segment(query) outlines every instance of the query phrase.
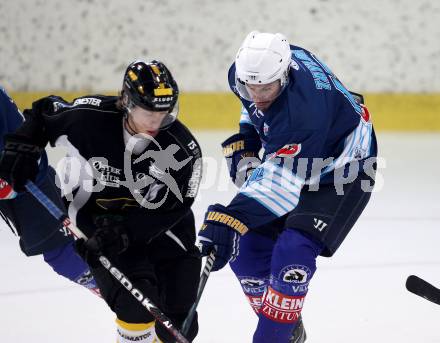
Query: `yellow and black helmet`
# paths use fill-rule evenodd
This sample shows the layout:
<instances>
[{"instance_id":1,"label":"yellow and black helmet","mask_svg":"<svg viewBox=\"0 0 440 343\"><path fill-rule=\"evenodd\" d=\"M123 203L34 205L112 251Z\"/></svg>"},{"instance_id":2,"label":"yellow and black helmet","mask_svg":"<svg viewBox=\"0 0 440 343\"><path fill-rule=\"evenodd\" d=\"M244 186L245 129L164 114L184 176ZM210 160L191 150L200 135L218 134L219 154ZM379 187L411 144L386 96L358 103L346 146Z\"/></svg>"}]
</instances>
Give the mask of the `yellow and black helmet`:
<instances>
[{"instance_id":1,"label":"yellow and black helmet","mask_svg":"<svg viewBox=\"0 0 440 343\"><path fill-rule=\"evenodd\" d=\"M167 121L174 121L177 116L178 108L178 98L179 92L177 84L168 68L162 62L155 60L148 62L136 60L127 67L124 77L122 93L127 96L128 103L128 107L136 105L151 111L167 111L171 116Z\"/></svg>"}]
</instances>

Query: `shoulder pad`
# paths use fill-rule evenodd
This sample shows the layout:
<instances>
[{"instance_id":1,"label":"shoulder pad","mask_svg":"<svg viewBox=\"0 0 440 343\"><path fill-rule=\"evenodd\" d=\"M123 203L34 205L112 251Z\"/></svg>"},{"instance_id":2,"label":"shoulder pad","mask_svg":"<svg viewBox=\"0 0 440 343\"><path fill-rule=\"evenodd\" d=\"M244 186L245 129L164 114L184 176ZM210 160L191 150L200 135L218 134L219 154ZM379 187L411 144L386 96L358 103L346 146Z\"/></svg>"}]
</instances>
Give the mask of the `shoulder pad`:
<instances>
[{"instance_id":1,"label":"shoulder pad","mask_svg":"<svg viewBox=\"0 0 440 343\"><path fill-rule=\"evenodd\" d=\"M56 112L62 109L98 109L103 109L109 111L116 111L116 105L117 97L112 96L92 95L88 95L82 97L76 98L70 103L59 97L52 97L54 112Z\"/></svg>"}]
</instances>

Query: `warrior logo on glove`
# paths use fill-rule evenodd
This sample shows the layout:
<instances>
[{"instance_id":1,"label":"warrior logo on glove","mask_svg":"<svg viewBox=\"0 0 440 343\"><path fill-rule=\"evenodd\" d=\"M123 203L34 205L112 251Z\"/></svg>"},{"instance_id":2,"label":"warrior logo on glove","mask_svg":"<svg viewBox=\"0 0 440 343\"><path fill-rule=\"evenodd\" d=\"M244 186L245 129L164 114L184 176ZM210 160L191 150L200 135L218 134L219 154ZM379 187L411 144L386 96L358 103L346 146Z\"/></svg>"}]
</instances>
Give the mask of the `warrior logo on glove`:
<instances>
[{"instance_id":1,"label":"warrior logo on glove","mask_svg":"<svg viewBox=\"0 0 440 343\"><path fill-rule=\"evenodd\" d=\"M239 253L239 245L240 237L247 233L250 229L243 222L229 214L226 214L227 210L223 205L218 204L209 206L205 218L205 220L199 233L199 248L203 256L207 256L214 250L216 258L211 271L216 271L224 267L227 263L235 260Z\"/></svg>"},{"instance_id":2,"label":"warrior logo on glove","mask_svg":"<svg viewBox=\"0 0 440 343\"><path fill-rule=\"evenodd\" d=\"M206 221L213 222L217 222L226 225L240 233L242 235L248 232L249 229L242 222L235 218L229 215L219 212L213 211L209 211L206 217Z\"/></svg>"}]
</instances>

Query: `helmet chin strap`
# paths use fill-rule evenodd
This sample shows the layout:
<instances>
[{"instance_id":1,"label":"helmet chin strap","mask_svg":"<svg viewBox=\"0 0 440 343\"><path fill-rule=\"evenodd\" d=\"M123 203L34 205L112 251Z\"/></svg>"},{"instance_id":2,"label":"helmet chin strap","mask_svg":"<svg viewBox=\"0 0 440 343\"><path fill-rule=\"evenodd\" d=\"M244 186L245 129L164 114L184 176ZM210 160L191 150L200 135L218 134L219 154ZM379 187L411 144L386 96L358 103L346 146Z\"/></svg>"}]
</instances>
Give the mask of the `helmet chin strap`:
<instances>
[{"instance_id":1,"label":"helmet chin strap","mask_svg":"<svg viewBox=\"0 0 440 343\"><path fill-rule=\"evenodd\" d=\"M125 127L127 130L131 135L135 135L139 133L135 131L131 126L127 119L125 121Z\"/></svg>"},{"instance_id":2,"label":"helmet chin strap","mask_svg":"<svg viewBox=\"0 0 440 343\"><path fill-rule=\"evenodd\" d=\"M122 105L124 112L124 125L129 134L133 136L139 133L134 129L130 123L129 118L131 112L130 103L127 95L125 93L123 89L121 93L121 94L123 98Z\"/></svg>"},{"instance_id":3,"label":"helmet chin strap","mask_svg":"<svg viewBox=\"0 0 440 343\"><path fill-rule=\"evenodd\" d=\"M135 135L140 134L131 126L129 121L128 118L128 113L124 114L124 119L123 123L124 127L124 139L126 147L130 139L135 139L135 143L132 145L131 150L135 155L140 155L147 148L150 143L150 139L146 139L147 137L140 138Z\"/></svg>"},{"instance_id":4,"label":"helmet chin strap","mask_svg":"<svg viewBox=\"0 0 440 343\"><path fill-rule=\"evenodd\" d=\"M125 128L131 135L135 135L139 133L134 129L130 123L129 119L130 111L128 108L125 108L124 117Z\"/></svg>"}]
</instances>

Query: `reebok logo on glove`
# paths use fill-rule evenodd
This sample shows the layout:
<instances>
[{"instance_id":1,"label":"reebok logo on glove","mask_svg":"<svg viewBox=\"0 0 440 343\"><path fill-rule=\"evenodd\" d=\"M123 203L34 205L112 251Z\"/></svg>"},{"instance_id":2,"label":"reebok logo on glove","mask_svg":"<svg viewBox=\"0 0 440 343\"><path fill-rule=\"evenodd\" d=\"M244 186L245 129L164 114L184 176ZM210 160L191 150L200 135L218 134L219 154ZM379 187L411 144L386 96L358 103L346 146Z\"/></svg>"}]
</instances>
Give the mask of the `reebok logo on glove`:
<instances>
[{"instance_id":1,"label":"reebok logo on glove","mask_svg":"<svg viewBox=\"0 0 440 343\"><path fill-rule=\"evenodd\" d=\"M209 211L206 217L206 221L208 221L220 223L226 225L236 231L242 235L243 235L249 231L248 227L240 221L237 219L229 215L219 212L213 211Z\"/></svg>"},{"instance_id":2,"label":"reebok logo on glove","mask_svg":"<svg viewBox=\"0 0 440 343\"><path fill-rule=\"evenodd\" d=\"M15 142L7 142L6 141L4 150L14 150L19 152L30 153L39 153L41 149L37 146L32 144L28 144L14 141Z\"/></svg>"}]
</instances>

